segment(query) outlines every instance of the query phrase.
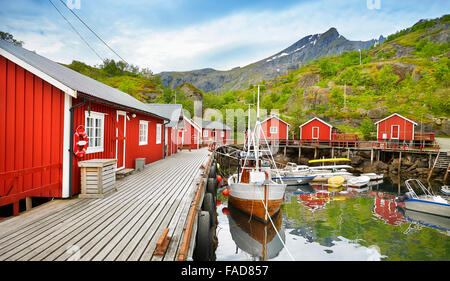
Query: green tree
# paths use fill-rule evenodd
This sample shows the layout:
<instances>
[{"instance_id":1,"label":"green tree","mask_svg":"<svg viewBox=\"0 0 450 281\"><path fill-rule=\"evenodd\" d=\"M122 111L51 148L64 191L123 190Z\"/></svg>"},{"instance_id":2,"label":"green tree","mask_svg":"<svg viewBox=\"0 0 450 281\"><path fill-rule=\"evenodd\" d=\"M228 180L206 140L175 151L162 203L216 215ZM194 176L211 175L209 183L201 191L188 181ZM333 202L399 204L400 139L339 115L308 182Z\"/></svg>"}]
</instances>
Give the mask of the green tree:
<instances>
[{"instance_id":1,"label":"green tree","mask_svg":"<svg viewBox=\"0 0 450 281\"><path fill-rule=\"evenodd\" d=\"M324 77L330 77L336 75L336 74L338 70L338 66L329 59L324 59L320 61L319 66L320 70L319 73Z\"/></svg>"},{"instance_id":2,"label":"green tree","mask_svg":"<svg viewBox=\"0 0 450 281\"><path fill-rule=\"evenodd\" d=\"M15 45L22 47L24 43L23 41L17 40L13 37L13 35L7 32L0 31L0 38L6 41L13 43Z\"/></svg>"},{"instance_id":3,"label":"green tree","mask_svg":"<svg viewBox=\"0 0 450 281\"><path fill-rule=\"evenodd\" d=\"M375 138L373 136L372 138L372 133L376 132L376 125L368 118L366 118L361 124L359 128L363 135L365 140L370 140Z\"/></svg>"}]
</instances>

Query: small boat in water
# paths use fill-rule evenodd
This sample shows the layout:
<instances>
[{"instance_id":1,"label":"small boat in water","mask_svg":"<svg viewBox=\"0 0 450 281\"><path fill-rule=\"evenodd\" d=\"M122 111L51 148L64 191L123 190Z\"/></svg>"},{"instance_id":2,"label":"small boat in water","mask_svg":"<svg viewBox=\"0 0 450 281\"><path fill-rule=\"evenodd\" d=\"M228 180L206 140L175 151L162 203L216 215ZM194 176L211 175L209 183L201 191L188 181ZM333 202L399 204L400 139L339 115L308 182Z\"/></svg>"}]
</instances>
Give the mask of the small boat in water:
<instances>
[{"instance_id":1,"label":"small boat in water","mask_svg":"<svg viewBox=\"0 0 450 281\"><path fill-rule=\"evenodd\" d=\"M258 88L257 111L257 118L255 126L253 130L250 129L250 118L248 121L248 137L245 158L239 158L238 173L233 175L228 179L229 191L229 203L233 206L263 222L268 223L271 217L278 213L284 197L286 185L277 171L277 181L273 180L271 166L276 167L270 148L267 142L263 146L260 142L261 134L265 139L259 118L259 86ZM270 164L263 162L262 156L270 156Z\"/></svg>"},{"instance_id":2,"label":"small boat in water","mask_svg":"<svg viewBox=\"0 0 450 281\"><path fill-rule=\"evenodd\" d=\"M383 179L384 175L384 174L368 173L364 173L360 175L362 176L366 176L370 178L370 180L379 180Z\"/></svg>"},{"instance_id":3,"label":"small boat in water","mask_svg":"<svg viewBox=\"0 0 450 281\"><path fill-rule=\"evenodd\" d=\"M441 187L441 192L447 195L450 195L450 190L449 186L445 185Z\"/></svg>"},{"instance_id":4,"label":"small boat in water","mask_svg":"<svg viewBox=\"0 0 450 281\"><path fill-rule=\"evenodd\" d=\"M422 184L419 180L415 179L409 179L405 181L408 191L405 195L397 197L396 200L399 202L405 202L405 209L436 215L447 217L450 217L450 206L449 202L445 199L438 195L435 195ZM418 196L415 192L411 185L412 182L415 182L424 194Z\"/></svg>"},{"instance_id":5,"label":"small boat in water","mask_svg":"<svg viewBox=\"0 0 450 281\"><path fill-rule=\"evenodd\" d=\"M347 180L346 186L352 188L359 188L365 186L370 182L370 178L367 176L356 176L348 179Z\"/></svg>"}]
</instances>

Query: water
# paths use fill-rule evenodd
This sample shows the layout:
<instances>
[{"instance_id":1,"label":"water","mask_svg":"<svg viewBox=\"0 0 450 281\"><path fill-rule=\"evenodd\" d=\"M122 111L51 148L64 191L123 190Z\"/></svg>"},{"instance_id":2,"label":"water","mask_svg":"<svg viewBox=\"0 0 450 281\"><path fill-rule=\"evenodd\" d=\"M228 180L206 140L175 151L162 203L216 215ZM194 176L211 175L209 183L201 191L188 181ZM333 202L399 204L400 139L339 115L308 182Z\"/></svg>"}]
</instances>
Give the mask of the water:
<instances>
[{"instance_id":1,"label":"water","mask_svg":"<svg viewBox=\"0 0 450 281\"><path fill-rule=\"evenodd\" d=\"M249 216L227 206L227 198L219 192L217 209L219 223L217 228L218 246L216 250L216 260L221 261L261 260L288 261L293 259L297 261L366 261L383 260L387 261L398 260L404 261L429 260L450 261L450 219L421 213L412 213L403 209L401 203L396 203L394 199L398 194L398 185L388 178L379 184L375 184L363 193L345 189L340 192L329 192L322 186L308 186L288 187L280 213L274 220L278 233L271 224L265 225L253 220ZM439 195L439 189L435 185L434 192ZM407 191L402 185L401 194Z\"/></svg>"}]
</instances>

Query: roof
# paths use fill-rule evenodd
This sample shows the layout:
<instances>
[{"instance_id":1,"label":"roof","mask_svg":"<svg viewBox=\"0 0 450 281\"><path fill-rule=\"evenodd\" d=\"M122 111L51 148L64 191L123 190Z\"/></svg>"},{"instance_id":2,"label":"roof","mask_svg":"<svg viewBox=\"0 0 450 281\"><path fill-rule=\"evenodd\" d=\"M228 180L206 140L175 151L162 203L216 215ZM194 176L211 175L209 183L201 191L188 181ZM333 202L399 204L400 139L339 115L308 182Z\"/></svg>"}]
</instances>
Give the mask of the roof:
<instances>
[{"instance_id":1,"label":"roof","mask_svg":"<svg viewBox=\"0 0 450 281\"><path fill-rule=\"evenodd\" d=\"M183 115L182 106L181 104L162 104L152 103L150 104L146 104L146 105L152 113L153 112L158 115L166 118L170 120L170 122L165 126L170 127L175 127L178 125L179 121L183 119Z\"/></svg>"},{"instance_id":2,"label":"roof","mask_svg":"<svg viewBox=\"0 0 450 281\"><path fill-rule=\"evenodd\" d=\"M313 121L313 120L317 120L325 124L331 128L332 128L334 127L321 119L317 117L315 117L310 120L299 126L300 127L301 127Z\"/></svg>"},{"instance_id":3,"label":"roof","mask_svg":"<svg viewBox=\"0 0 450 281\"><path fill-rule=\"evenodd\" d=\"M188 122L192 127L201 133L201 131L202 131L200 126L195 122L193 121L195 120L190 119L185 116L183 116L184 120Z\"/></svg>"},{"instance_id":4,"label":"roof","mask_svg":"<svg viewBox=\"0 0 450 281\"><path fill-rule=\"evenodd\" d=\"M383 119L376 122L375 124L377 124L390 118L394 116L397 116L410 122L414 124L414 125L418 125L417 123L405 117L400 115L401 114L395 113L393 114L392 114L389 116Z\"/></svg>"},{"instance_id":5,"label":"roof","mask_svg":"<svg viewBox=\"0 0 450 281\"><path fill-rule=\"evenodd\" d=\"M202 120L202 128L204 129L208 129L225 130L230 130L231 132L231 128L230 127L226 125L221 122L217 121L208 121Z\"/></svg>"},{"instance_id":6,"label":"roof","mask_svg":"<svg viewBox=\"0 0 450 281\"><path fill-rule=\"evenodd\" d=\"M290 126L290 124L285 121L281 119L276 115L271 115L271 116L262 121L261 123L267 122L269 120L273 118L275 118L284 123L288 126Z\"/></svg>"},{"instance_id":7,"label":"roof","mask_svg":"<svg viewBox=\"0 0 450 281\"><path fill-rule=\"evenodd\" d=\"M70 95L74 97L79 93L116 104L120 106L144 112L158 117L162 119L167 119L154 113L143 103L128 94L100 82L57 63L49 59L39 55L26 49L15 45L9 42L0 39L0 55L1 55L27 70Z\"/></svg>"}]
</instances>

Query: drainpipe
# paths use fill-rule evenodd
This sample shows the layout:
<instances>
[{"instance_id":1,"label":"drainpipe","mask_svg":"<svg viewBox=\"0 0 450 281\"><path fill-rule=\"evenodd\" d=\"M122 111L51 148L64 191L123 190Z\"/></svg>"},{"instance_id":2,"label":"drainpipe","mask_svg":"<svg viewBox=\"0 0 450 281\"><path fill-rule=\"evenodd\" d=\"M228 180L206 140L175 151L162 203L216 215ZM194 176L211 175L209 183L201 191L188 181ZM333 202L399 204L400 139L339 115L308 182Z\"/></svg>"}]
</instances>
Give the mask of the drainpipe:
<instances>
[{"instance_id":1,"label":"drainpipe","mask_svg":"<svg viewBox=\"0 0 450 281\"><path fill-rule=\"evenodd\" d=\"M83 102L71 107L70 110L70 146L69 150L71 157L70 155L69 168L69 199L72 198L73 188L73 162L74 152L73 148L74 132L73 133L74 127L74 109L82 106L86 104L86 99L87 98L83 97Z\"/></svg>"},{"instance_id":2,"label":"drainpipe","mask_svg":"<svg viewBox=\"0 0 450 281\"><path fill-rule=\"evenodd\" d=\"M167 158L166 157L166 144L165 146L166 140L166 133L165 135L166 124L168 124L169 122L166 123L166 120L164 120L163 127L163 132L161 133L163 136L163 159ZM169 143L168 144L169 146Z\"/></svg>"}]
</instances>

